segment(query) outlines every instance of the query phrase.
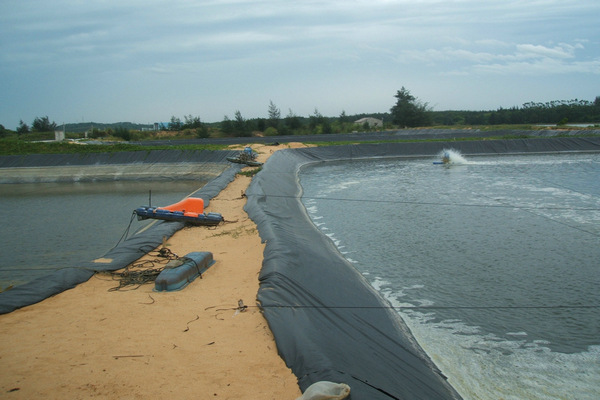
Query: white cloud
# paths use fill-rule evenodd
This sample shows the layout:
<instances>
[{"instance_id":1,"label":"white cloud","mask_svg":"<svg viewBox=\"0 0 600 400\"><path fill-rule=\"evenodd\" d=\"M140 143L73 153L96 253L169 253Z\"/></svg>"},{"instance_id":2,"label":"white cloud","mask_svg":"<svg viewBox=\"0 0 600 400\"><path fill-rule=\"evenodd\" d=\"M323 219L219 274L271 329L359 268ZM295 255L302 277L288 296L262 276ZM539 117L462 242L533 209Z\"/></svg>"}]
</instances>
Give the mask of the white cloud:
<instances>
[{"instance_id":1,"label":"white cloud","mask_svg":"<svg viewBox=\"0 0 600 400\"><path fill-rule=\"evenodd\" d=\"M591 61L577 60L577 51L586 51L581 41L574 44L561 43L552 47L529 44L515 44L511 45L501 42L493 42L490 51L475 51L483 42L477 41L471 44L465 43L463 48L447 47L436 49L416 50L404 51L397 57L398 61L405 64L422 63L429 65L449 65L454 67L443 71L443 75L463 75L475 72L479 74L513 74L517 75L583 73L598 74L600 71L597 67L600 56ZM494 45L501 45L503 52L494 51Z\"/></svg>"},{"instance_id":2,"label":"white cloud","mask_svg":"<svg viewBox=\"0 0 600 400\"><path fill-rule=\"evenodd\" d=\"M541 57L548 58L557 58L562 59L573 58L576 49L583 49L583 46L579 43L575 45L570 45L562 43L559 45L551 48L542 45L524 44L520 44L516 45L517 53L520 54L526 58L537 58Z\"/></svg>"},{"instance_id":3,"label":"white cloud","mask_svg":"<svg viewBox=\"0 0 600 400\"><path fill-rule=\"evenodd\" d=\"M129 99L143 105L149 97L130 93L148 93L148 86L160 87L163 100L175 104L210 104L210 110L221 107L222 111L202 119L215 119L245 105L230 103L253 97L274 98L279 93L285 93L280 107L311 110L319 103L331 104L333 112L352 109L352 105L374 104L379 96L384 104L400 86L425 90L435 81L439 91L451 90L452 79L465 75L477 75L485 78L511 75L517 80L557 74L583 92L593 90L580 84L582 75L598 75L600 54L596 16L600 14L600 3L596 0L561 1L473 0L442 1L330 0L286 2L278 0L208 0L199 1L125 0L116 3L100 0L4 1L0 4L0 87L6 88L4 96L21 99L0 110L0 123L18 118L33 119L21 114L50 115L51 111L33 109L25 97L17 93L38 93L40 104L51 104L69 120L69 99L83 90ZM66 93L58 102L38 92L40 87L52 94ZM370 82L361 89L352 89L352 82ZM249 110L255 107L251 100L244 100ZM523 90L531 91L531 85L521 85ZM120 109L135 108L122 103ZM215 93L225 93L217 101ZM135 120L142 110L129 118ZM155 118L143 115L140 120ZM437 99L424 99L435 104Z\"/></svg>"}]
</instances>

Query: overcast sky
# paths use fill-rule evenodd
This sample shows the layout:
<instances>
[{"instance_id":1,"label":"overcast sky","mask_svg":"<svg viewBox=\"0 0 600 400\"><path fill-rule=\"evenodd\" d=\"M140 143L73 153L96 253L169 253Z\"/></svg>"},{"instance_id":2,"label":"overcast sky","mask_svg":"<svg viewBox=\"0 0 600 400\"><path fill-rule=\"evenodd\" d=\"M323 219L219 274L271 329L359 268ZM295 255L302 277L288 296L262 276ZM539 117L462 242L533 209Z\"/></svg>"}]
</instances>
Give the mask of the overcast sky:
<instances>
[{"instance_id":1,"label":"overcast sky","mask_svg":"<svg viewBox=\"0 0 600 400\"><path fill-rule=\"evenodd\" d=\"M232 119L238 109L244 118L267 117L270 100L287 116L290 108L295 115L310 116L316 109L325 116L389 111L395 102L394 94L403 86L435 110L485 110L516 106L532 101L583 99L593 101L600 93L600 0L357 0L332 1L236 0L118 0L1 0L0 5L0 124L14 130L21 119L30 126L35 116L47 116L58 124L83 121L152 123L192 114L207 122L221 121L226 114Z\"/></svg>"}]
</instances>

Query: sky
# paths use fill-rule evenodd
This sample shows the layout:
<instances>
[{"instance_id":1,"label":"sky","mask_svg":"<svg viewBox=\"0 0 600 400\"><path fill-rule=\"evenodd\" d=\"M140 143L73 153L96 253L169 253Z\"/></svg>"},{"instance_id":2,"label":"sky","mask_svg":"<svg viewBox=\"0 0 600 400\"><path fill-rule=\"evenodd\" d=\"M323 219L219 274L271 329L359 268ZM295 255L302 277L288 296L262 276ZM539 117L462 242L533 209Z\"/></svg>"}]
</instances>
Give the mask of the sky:
<instances>
[{"instance_id":1,"label":"sky","mask_svg":"<svg viewBox=\"0 0 600 400\"><path fill-rule=\"evenodd\" d=\"M239 112L245 118L267 117L270 101L281 110L281 114L337 116L390 111L402 86L434 110L493 110L537 102L579 99L593 101L600 93L600 0L318 0L194 0L1 0L0 5L0 124L14 130L21 120L30 126L35 118L46 116L57 124L81 122L121 122L148 123L169 121L171 117L198 116L205 122L218 122Z\"/></svg>"}]
</instances>

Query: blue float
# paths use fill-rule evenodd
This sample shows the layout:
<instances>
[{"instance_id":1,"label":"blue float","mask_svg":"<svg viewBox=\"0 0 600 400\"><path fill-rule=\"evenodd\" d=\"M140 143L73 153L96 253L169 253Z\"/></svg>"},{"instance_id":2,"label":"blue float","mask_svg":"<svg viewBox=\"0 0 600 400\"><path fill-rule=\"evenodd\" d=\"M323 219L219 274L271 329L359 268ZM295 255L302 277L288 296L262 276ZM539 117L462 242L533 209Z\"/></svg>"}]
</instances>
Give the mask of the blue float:
<instances>
[{"instance_id":1,"label":"blue float","mask_svg":"<svg viewBox=\"0 0 600 400\"><path fill-rule=\"evenodd\" d=\"M185 256L169 262L163 271L156 277L154 291L176 291L184 288L214 264L213 255L211 252L191 252Z\"/></svg>"},{"instance_id":2,"label":"blue float","mask_svg":"<svg viewBox=\"0 0 600 400\"><path fill-rule=\"evenodd\" d=\"M134 211L139 220L150 219L157 219L169 221L177 221L195 225L200 225L215 226L225 220L220 213L215 213L211 212L207 213L204 212L204 200L201 198L195 198L189 197L175 204L163 207L157 207L145 206L139 207Z\"/></svg>"}]
</instances>

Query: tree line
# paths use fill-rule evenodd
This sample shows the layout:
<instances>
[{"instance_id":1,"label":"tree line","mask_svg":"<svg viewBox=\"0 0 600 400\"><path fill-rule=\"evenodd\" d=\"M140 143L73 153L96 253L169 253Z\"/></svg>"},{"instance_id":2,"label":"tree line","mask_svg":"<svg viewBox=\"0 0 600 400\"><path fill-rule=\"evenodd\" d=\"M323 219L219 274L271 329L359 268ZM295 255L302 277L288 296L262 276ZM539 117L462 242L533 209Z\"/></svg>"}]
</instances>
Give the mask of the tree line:
<instances>
[{"instance_id":1,"label":"tree line","mask_svg":"<svg viewBox=\"0 0 600 400\"><path fill-rule=\"evenodd\" d=\"M536 102L525 103L522 107L500 108L490 111L433 111L429 106L416 98L406 89L402 87L395 96L397 101L390 111L395 125L409 127L435 126L472 125L539 124L565 125L569 123L585 123L600 124L600 96L596 97L594 101L581 100L577 99L571 100L557 100L544 103Z\"/></svg>"},{"instance_id":2,"label":"tree line","mask_svg":"<svg viewBox=\"0 0 600 400\"><path fill-rule=\"evenodd\" d=\"M20 120L18 127L16 129L16 133L22 134L32 132L52 132L56 130L57 124L53 121L51 123L47 115L43 117L35 117L31 125L31 129L23 120Z\"/></svg>"},{"instance_id":3,"label":"tree line","mask_svg":"<svg viewBox=\"0 0 600 400\"><path fill-rule=\"evenodd\" d=\"M167 125L161 124L160 129L172 131L187 131L199 137L209 137L212 131L224 136L237 137L249 137L258 132L266 136L313 134L345 133L360 130L370 131L377 128L370 125L357 126L354 121L365 116L364 114L349 116L343 110L339 117L326 117L316 108L311 116L305 117L297 115L290 108L286 115L282 116L281 110L270 100L266 118L245 118L239 110L234 111L233 118L226 114L221 122L213 123L202 123L199 117L185 116L183 120L173 115ZM382 113L367 115L377 118L389 117L389 114Z\"/></svg>"},{"instance_id":4,"label":"tree line","mask_svg":"<svg viewBox=\"0 0 600 400\"><path fill-rule=\"evenodd\" d=\"M564 125L571 123L585 123L600 124L600 96L597 96L593 102L585 100L560 100L543 103L535 102L529 102L522 105L522 107L501 108L491 111L441 111L432 113L432 124L437 125L488 125L511 124L541 124Z\"/></svg>"},{"instance_id":5,"label":"tree line","mask_svg":"<svg viewBox=\"0 0 600 400\"><path fill-rule=\"evenodd\" d=\"M191 115L180 118L173 115L167 124L159 124L158 129L183 133L188 136L203 138L214 136L248 137L258 132L266 136L344 133L356 131L365 131L433 126L453 126L519 124L543 124L564 125L568 123L600 123L600 95L594 101L580 100L560 100L543 103L537 102L529 102L520 107L503 108L487 111L433 111L429 105L412 95L408 89L403 87L394 94L396 101L389 112L366 114L347 115L343 110L338 117L327 117L321 114L317 107L309 117L298 116L290 109L284 117L274 101L269 102L266 118L245 119L239 110L235 111L232 119L226 114L221 122L207 124L201 121L200 117ZM31 127L21 120L16 130L17 135L32 132L53 132L57 127L56 122L50 122L48 116L34 118ZM129 141L132 137L132 128L121 124L114 124L108 129L91 129L89 137L115 136ZM365 117L370 117L382 121L381 125L375 126L367 121L358 127L355 121ZM0 135L6 135L9 131L0 125Z\"/></svg>"}]
</instances>

